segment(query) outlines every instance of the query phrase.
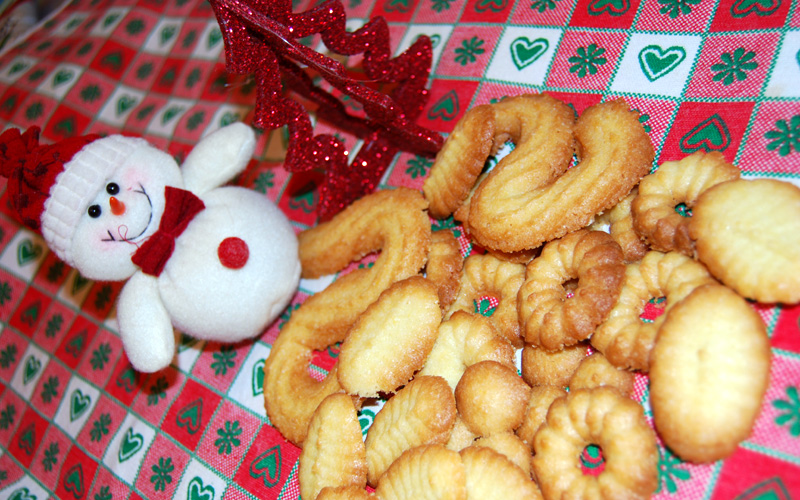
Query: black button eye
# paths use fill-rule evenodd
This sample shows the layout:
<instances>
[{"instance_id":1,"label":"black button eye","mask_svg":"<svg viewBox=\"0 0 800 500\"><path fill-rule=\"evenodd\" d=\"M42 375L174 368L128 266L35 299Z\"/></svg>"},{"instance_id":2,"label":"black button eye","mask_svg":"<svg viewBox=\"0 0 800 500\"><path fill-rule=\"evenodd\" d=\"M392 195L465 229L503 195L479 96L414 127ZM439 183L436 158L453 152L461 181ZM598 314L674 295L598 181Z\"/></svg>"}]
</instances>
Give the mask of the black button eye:
<instances>
[{"instance_id":1,"label":"black button eye","mask_svg":"<svg viewBox=\"0 0 800 500\"><path fill-rule=\"evenodd\" d=\"M102 212L100 205L95 204L95 205L90 206L87 211L89 216L93 218L96 218L100 216Z\"/></svg>"},{"instance_id":2,"label":"black button eye","mask_svg":"<svg viewBox=\"0 0 800 500\"><path fill-rule=\"evenodd\" d=\"M120 189L119 185L113 182L112 182L108 184L107 183L106 190L109 195L115 195L119 193Z\"/></svg>"}]
</instances>

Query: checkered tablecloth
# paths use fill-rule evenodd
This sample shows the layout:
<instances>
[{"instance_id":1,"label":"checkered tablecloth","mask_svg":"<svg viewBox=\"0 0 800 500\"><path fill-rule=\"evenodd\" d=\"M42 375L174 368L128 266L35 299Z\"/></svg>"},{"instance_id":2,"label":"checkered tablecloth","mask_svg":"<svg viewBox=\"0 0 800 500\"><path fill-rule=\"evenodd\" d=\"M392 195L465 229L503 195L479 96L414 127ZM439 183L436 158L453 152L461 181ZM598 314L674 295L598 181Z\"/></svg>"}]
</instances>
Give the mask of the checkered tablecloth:
<instances>
[{"instance_id":1,"label":"checkered tablecloth","mask_svg":"<svg viewBox=\"0 0 800 500\"><path fill-rule=\"evenodd\" d=\"M183 338L174 366L150 376L134 372L123 353L113 309L121 284L89 281L56 259L39 235L16 224L3 197L0 203L0 499L45 499L104 500L129 498L230 499L298 498L297 465L299 451L270 426L263 405L263 363L281 326L304 299L329 281L302 282L296 298L281 318L256 340L229 346ZM694 151L719 151L748 177L769 176L800 184L800 3L791 0L344 0L350 28L380 14L389 22L393 48L399 53L423 33L432 39L434 55L429 100L418 123L446 134L468 107L524 92L549 92L580 111L604 99L623 97L637 110L661 161L678 159ZM138 134L182 159L201 136L229 122L251 120L256 87L251 77L226 75L222 35L208 3L200 0L74 0L23 42L0 57L0 128L41 126L45 142L89 132ZM726 461L701 466L688 464L660 447L660 486L655 498L784 499L800 497L800 307L759 306L773 346L771 381L752 435ZM314 174L288 174L280 165L286 139L284 130L261 132L255 159L237 182L275 200L300 231L315 224ZM421 187L433 159L401 152L382 179L383 186ZM333 349L316 356L312 369L324 375L338 354ZM319 123L316 132L336 132L350 148L358 142L346 132ZM314 2L294 2L295 11L307 10ZM648 408L646 385L638 397ZM303 41L321 50L314 38Z\"/></svg>"}]
</instances>

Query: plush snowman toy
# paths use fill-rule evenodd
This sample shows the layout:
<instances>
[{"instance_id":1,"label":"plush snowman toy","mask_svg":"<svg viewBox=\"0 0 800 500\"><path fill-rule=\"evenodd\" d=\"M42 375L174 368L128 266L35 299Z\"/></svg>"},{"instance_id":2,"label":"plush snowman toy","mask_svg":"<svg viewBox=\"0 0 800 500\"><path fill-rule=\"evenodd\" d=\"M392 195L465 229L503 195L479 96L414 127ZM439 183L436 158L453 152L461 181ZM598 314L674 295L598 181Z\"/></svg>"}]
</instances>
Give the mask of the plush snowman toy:
<instances>
[{"instance_id":1,"label":"plush snowman toy","mask_svg":"<svg viewBox=\"0 0 800 500\"><path fill-rule=\"evenodd\" d=\"M75 137L54 145L39 145L37 128L23 134L13 128L0 135L0 172L9 179L7 186L10 203L25 224L41 232L49 247L63 260L89 279L108 281L127 280L117 302L117 318L124 349L135 370L152 373L169 365L175 354L175 328L195 338L231 343L257 336L285 309L297 289L300 273L296 235L283 213L262 194L242 187L223 186L246 167L254 151L255 140L252 128L237 122L206 136L191 151L180 168L172 157L139 138L116 135Z\"/></svg>"}]
</instances>

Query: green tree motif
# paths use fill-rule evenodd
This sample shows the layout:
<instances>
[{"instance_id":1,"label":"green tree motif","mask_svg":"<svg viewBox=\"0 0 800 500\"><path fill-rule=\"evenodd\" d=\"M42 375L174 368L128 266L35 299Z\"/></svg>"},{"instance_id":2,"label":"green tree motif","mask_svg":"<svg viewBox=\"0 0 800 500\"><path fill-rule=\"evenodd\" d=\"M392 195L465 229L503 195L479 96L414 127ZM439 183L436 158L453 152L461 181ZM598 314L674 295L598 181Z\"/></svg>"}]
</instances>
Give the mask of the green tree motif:
<instances>
[{"instance_id":1,"label":"green tree motif","mask_svg":"<svg viewBox=\"0 0 800 500\"><path fill-rule=\"evenodd\" d=\"M106 342L99 345L92 353L90 361L93 370L102 370L105 366L110 360L110 355L112 351L110 344Z\"/></svg>"},{"instance_id":2,"label":"green tree motif","mask_svg":"<svg viewBox=\"0 0 800 500\"><path fill-rule=\"evenodd\" d=\"M798 388L794 386L788 386L785 391L787 399L777 399L772 402L772 406L781 412L775 419L775 423L779 426L787 426L790 433L793 437L800 437L800 396L798 393Z\"/></svg>"},{"instance_id":3,"label":"green tree motif","mask_svg":"<svg viewBox=\"0 0 800 500\"><path fill-rule=\"evenodd\" d=\"M449 10L451 6L452 0L432 0L432 5L431 7L435 12L440 13L445 10Z\"/></svg>"},{"instance_id":4,"label":"green tree motif","mask_svg":"<svg viewBox=\"0 0 800 500\"><path fill-rule=\"evenodd\" d=\"M166 377L162 376L157 378L153 385L150 386L149 390L150 392L147 398L147 404L150 406L154 406L158 404L160 400L166 398L166 390L168 387L168 382Z\"/></svg>"},{"instance_id":5,"label":"green tree motif","mask_svg":"<svg viewBox=\"0 0 800 500\"><path fill-rule=\"evenodd\" d=\"M218 453L222 455L231 453L233 448L240 446L241 442L238 437L243 433L243 429L241 428L238 420L236 421L226 421L224 427L218 428L216 432L219 437L215 440L214 444L218 449Z\"/></svg>"},{"instance_id":6,"label":"green tree motif","mask_svg":"<svg viewBox=\"0 0 800 500\"><path fill-rule=\"evenodd\" d=\"M9 403L3 410L0 410L0 429L4 430L10 428L13 424L15 419L16 413L16 407Z\"/></svg>"},{"instance_id":7,"label":"green tree motif","mask_svg":"<svg viewBox=\"0 0 800 500\"><path fill-rule=\"evenodd\" d=\"M14 344L8 344L0 353L0 367L4 369L9 367L16 361L18 352L18 347Z\"/></svg>"},{"instance_id":8,"label":"green tree motif","mask_svg":"<svg viewBox=\"0 0 800 500\"><path fill-rule=\"evenodd\" d=\"M136 35L142 32L146 27L144 20L136 18L138 19L133 19L125 25L125 30L130 36Z\"/></svg>"},{"instance_id":9,"label":"green tree motif","mask_svg":"<svg viewBox=\"0 0 800 500\"><path fill-rule=\"evenodd\" d=\"M43 385L41 396L43 401L46 403L49 403L58 397L58 393L59 379L54 376L50 376Z\"/></svg>"},{"instance_id":10,"label":"green tree motif","mask_svg":"<svg viewBox=\"0 0 800 500\"><path fill-rule=\"evenodd\" d=\"M0 305L5 305L12 297L12 288L8 282L5 281L0 283Z\"/></svg>"},{"instance_id":11,"label":"green tree motif","mask_svg":"<svg viewBox=\"0 0 800 500\"><path fill-rule=\"evenodd\" d=\"M714 81L721 81L725 86L730 85L736 81L744 81L747 77L747 71L752 71L758 67L758 63L753 60L757 54L752 51L745 51L744 47L739 47L733 53L725 52L720 55L720 62L711 66L711 71L715 73L712 79Z\"/></svg>"},{"instance_id":12,"label":"green tree motif","mask_svg":"<svg viewBox=\"0 0 800 500\"><path fill-rule=\"evenodd\" d=\"M213 368L216 376L225 375L229 368L233 368L235 364L234 360L237 354L231 345L221 345L220 351L213 353L214 360L211 364L211 368Z\"/></svg>"},{"instance_id":13,"label":"green tree motif","mask_svg":"<svg viewBox=\"0 0 800 500\"><path fill-rule=\"evenodd\" d=\"M483 54L486 50L482 47L485 41L474 35L470 40L462 40L461 45L455 49L456 56L455 56L454 60L461 65L464 66L477 60L477 56Z\"/></svg>"},{"instance_id":14,"label":"green tree motif","mask_svg":"<svg viewBox=\"0 0 800 500\"><path fill-rule=\"evenodd\" d=\"M598 67L607 63L607 59L603 55L607 49L600 47L593 42L586 47L578 47L576 51L576 55L568 58L568 62L574 64L568 69L572 73L577 73L578 78L583 78L589 75L595 75L598 71Z\"/></svg>"},{"instance_id":15,"label":"green tree motif","mask_svg":"<svg viewBox=\"0 0 800 500\"><path fill-rule=\"evenodd\" d=\"M532 10L535 10L541 13L545 12L547 10L556 10L556 0L533 0L530 6Z\"/></svg>"},{"instance_id":16,"label":"green tree motif","mask_svg":"<svg viewBox=\"0 0 800 500\"><path fill-rule=\"evenodd\" d=\"M263 172L258 175L254 182L254 189L259 192L265 194L269 188L274 187L274 180L275 174L271 171Z\"/></svg>"},{"instance_id":17,"label":"green tree motif","mask_svg":"<svg viewBox=\"0 0 800 500\"><path fill-rule=\"evenodd\" d=\"M45 336L48 338L53 338L61 329L63 325L63 317L60 313L56 313L49 319L45 328Z\"/></svg>"},{"instance_id":18,"label":"green tree motif","mask_svg":"<svg viewBox=\"0 0 800 500\"><path fill-rule=\"evenodd\" d=\"M93 422L92 427L90 431L90 437L91 441L95 442L99 442L105 435L109 434L110 430L109 428L112 422L111 417L109 413L103 413Z\"/></svg>"},{"instance_id":19,"label":"green tree motif","mask_svg":"<svg viewBox=\"0 0 800 500\"><path fill-rule=\"evenodd\" d=\"M153 483L155 491L165 491L167 484L171 483L173 479L171 474L174 470L174 466L171 457L160 457L157 464L153 465L151 468L154 473L150 478L150 482Z\"/></svg>"},{"instance_id":20,"label":"green tree motif","mask_svg":"<svg viewBox=\"0 0 800 500\"><path fill-rule=\"evenodd\" d=\"M102 93L98 85L88 85L82 89L80 93L80 96L83 101L88 103L93 102L97 100L102 97Z\"/></svg>"},{"instance_id":21,"label":"green tree motif","mask_svg":"<svg viewBox=\"0 0 800 500\"><path fill-rule=\"evenodd\" d=\"M45 470L46 471L51 472L54 467L57 464L59 451L59 446L57 442L51 442L47 449L46 448L44 452L44 456L42 460L42 464Z\"/></svg>"},{"instance_id":22,"label":"green tree motif","mask_svg":"<svg viewBox=\"0 0 800 500\"><path fill-rule=\"evenodd\" d=\"M785 120L779 120L775 122L776 129L772 129L765 133L765 138L772 140L765 147L771 151L777 150L781 156L788 156L793 150L800 153L800 115L796 115L791 118L789 122Z\"/></svg>"},{"instance_id":23,"label":"green tree motif","mask_svg":"<svg viewBox=\"0 0 800 500\"><path fill-rule=\"evenodd\" d=\"M692 7L698 5L702 0L659 0L659 4L662 5L661 9L658 11L662 14L668 15L672 20L682 15L687 15L691 13Z\"/></svg>"},{"instance_id":24,"label":"green tree motif","mask_svg":"<svg viewBox=\"0 0 800 500\"><path fill-rule=\"evenodd\" d=\"M427 175L428 171L433 164L433 160L429 158L421 156L415 156L415 158L410 159L407 163L408 167L405 172L413 179L419 177L424 177Z\"/></svg>"},{"instance_id":25,"label":"green tree motif","mask_svg":"<svg viewBox=\"0 0 800 500\"><path fill-rule=\"evenodd\" d=\"M659 462L658 466L659 476L659 484L656 493L661 492L664 487L669 494L675 494L678 490L678 484L675 480L686 481L691 478L691 473L687 470L679 467L684 463L681 460L664 447L659 446Z\"/></svg>"}]
</instances>

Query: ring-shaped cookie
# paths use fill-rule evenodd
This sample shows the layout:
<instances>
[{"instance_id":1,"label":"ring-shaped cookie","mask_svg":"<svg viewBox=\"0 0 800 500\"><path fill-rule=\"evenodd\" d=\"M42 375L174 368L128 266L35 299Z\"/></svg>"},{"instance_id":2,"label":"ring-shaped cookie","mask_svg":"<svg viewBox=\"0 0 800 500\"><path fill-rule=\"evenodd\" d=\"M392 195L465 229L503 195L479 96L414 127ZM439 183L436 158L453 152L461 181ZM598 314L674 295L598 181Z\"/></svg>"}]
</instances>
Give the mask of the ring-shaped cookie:
<instances>
[{"instance_id":1,"label":"ring-shaped cookie","mask_svg":"<svg viewBox=\"0 0 800 500\"><path fill-rule=\"evenodd\" d=\"M535 435L533 446L534 450L533 467L544 498L549 499L562 498L649 499L658 485L658 452L654 430L648 425L642 406L609 387L571 391L565 396L554 401L550 407L545 422ZM599 445L604 456L604 470L597 476L583 474L578 457L587 445Z\"/></svg>"},{"instance_id":2,"label":"ring-shaped cookie","mask_svg":"<svg viewBox=\"0 0 800 500\"><path fill-rule=\"evenodd\" d=\"M300 254L305 276L331 273L372 252L381 250L371 269L359 269L340 277L324 290L311 296L292 314L275 341L264 366L264 397L267 414L273 426L288 440L298 445L304 441L311 416L321 401L328 395L342 390L337 378L335 365L323 381L317 381L308 373L308 365L314 353L344 340L348 330L358 317L391 284L417 274L424 267L430 241L430 220L425 212L426 202L418 191L403 188L376 192L357 201L328 221L300 234Z\"/></svg>"},{"instance_id":3,"label":"ring-shaped cookie","mask_svg":"<svg viewBox=\"0 0 800 500\"><path fill-rule=\"evenodd\" d=\"M611 209L597 216L588 229L595 230L607 230L612 237L620 246L624 254L626 263L634 262L640 260L649 249L647 245L634 229L631 208L632 202L638 194L638 188L634 188L627 196Z\"/></svg>"},{"instance_id":4,"label":"ring-shaped cookie","mask_svg":"<svg viewBox=\"0 0 800 500\"><path fill-rule=\"evenodd\" d=\"M523 345L517 311L517 296L525 276L525 265L504 261L490 254L481 254L473 253L465 259L461 275L459 291L448 312L447 317L460 310L471 312L475 311L475 302L486 296L491 296L498 299L498 305L490 317L491 322L495 325L499 334L517 348L521 348Z\"/></svg>"},{"instance_id":5,"label":"ring-shaped cookie","mask_svg":"<svg viewBox=\"0 0 800 500\"><path fill-rule=\"evenodd\" d=\"M438 291L440 305L445 312L455 299L459 286L459 282L464 260L461 251L459 242L451 230L432 231L430 248L426 270L426 278L436 284Z\"/></svg>"},{"instance_id":6,"label":"ring-shaped cookie","mask_svg":"<svg viewBox=\"0 0 800 500\"><path fill-rule=\"evenodd\" d=\"M674 250L693 257L694 244L689 234L690 217L684 217L675 211L675 207L681 203L691 210L700 195L709 188L722 182L739 178L740 174L739 168L727 162L720 152L705 153L698 151L678 161L671 161L661 164L655 172L644 177L639 184L638 194L631 204L634 230L647 241L651 249L663 252Z\"/></svg>"},{"instance_id":7,"label":"ring-shaped cookie","mask_svg":"<svg viewBox=\"0 0 800 500\"><path fill-rule=\"evenodd\" d=\"M534 259L527 265L525 282L521 286L517 303L520 323L526 343L551 351L557 351L586 339L605 318L616 302L621 290L625 271L624 257L620 247L609 234L601 231L579 230L546 244L540 256ZM564 283L577 278L577 287L569 299Z\"/></svg>"},{"instance_id":8,"label":"ring-shaped cookie","mask_svg":"<svg viewBox=\"0 0 800 500\"><path fill-rule=\"evenodd\" d=\"M664 253L650 250L640 262L627 264L623 287L617 302L606 319L596 330L590 339L591 345L601 352L614 366L647 372L649 368L649 360L658 330L670 309L697 287L715 281L703 265L678 252ZM640 317L648 301L665 297L664 312L651 323L643 322Z\"/></svg>"},{"instance_id":9,"label":"ring-shaped cookie","mask_svg":"<svg viewBox=\"0 0 800 500\"><path fill-rule=\"evenodd\" d=\"M576 151L580 161L559 176L540 182L550 176L539 173L533 183L525 178L535 176L521 169L499 168L499 163L478 186L470 200L470 211L466 226L471 236L483 247L506 252L514 252L538 247L542 244L589 225L597 214L612 207L622 200L651 168L654 157L654 150L636 112L631 111L622 99L597 104L586 109L578 119L575 127ZM564 144L554 149L560 151L570 142L555 133L561 127L543 127L549 135L543 139L546 143L553 141ZM541 161L557 161L558 153L547 153L544 149L540 160L533 160L526 168L549 169L548 165L541 165ZM540 117L551 121L560 115L554 108ZM565 160L569 163L572 155Z\"/></svg>"}]
</instances>

